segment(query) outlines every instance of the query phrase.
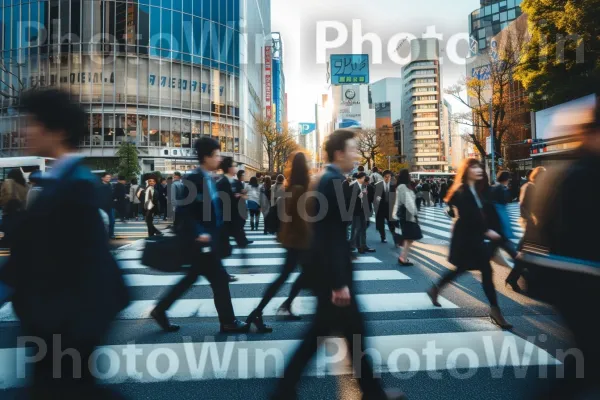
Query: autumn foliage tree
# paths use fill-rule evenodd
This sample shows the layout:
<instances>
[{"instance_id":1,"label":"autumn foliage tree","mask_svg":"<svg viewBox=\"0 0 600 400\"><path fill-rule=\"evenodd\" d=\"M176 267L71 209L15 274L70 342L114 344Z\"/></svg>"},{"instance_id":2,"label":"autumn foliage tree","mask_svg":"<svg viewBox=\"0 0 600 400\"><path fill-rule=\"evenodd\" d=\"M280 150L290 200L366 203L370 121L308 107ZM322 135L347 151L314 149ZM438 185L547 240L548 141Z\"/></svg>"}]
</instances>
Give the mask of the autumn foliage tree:
<instances>
[{"instance_id":1,"label":"autumn foliage tree","mask_svg":"<svg viewBox=\"0 0 600 400\"><path fill-rule=\"evenodd\" d=\"M362 164L366 164L368 169L370 169L374 166L382 162L383 158L386 160L385 165L387 165L387 156L398 156L398 149L394 144L392 128L389 129L385 128L371 129L364 129L358 130L356 138L357 142L358 150L362 158Z\"/></svg>"},{"instance_id":2,"label":"autumn foliage tree","mask_svg":"<svg viewBox=\"0 0 600 400\"><path fill-rule=\"evenodd\" d=\"M494 146L496 154L502 154L503 145L514 140L513 131L519 128L515 125L520 123L510 111L510 85L514 83L513 75L523 56L523 47L528 38L527 25L522 23L506 31L498 40L496 53L483 55L486 59L482 74L477 76L464 78L447 89L446 93L451 95L469 109L465 112L454 114L454 118L458 123L469 127L469 133L465 136L466 140L474 145L484 160L487 155L486 140L490 133L490 127L493 126L494 138Z\"/></svg>"},{"instance_id":3,"label":"autumn foliage tree","mask_svg":"<svg viewBox=\"0 0 600 400\"><path fill-rule=\"evenodd\" d=\"M284 127L278 130L274 121L263 118L256 119L256 131L260 134L264 150L267 157L268 164L267 169L270 172L282 173L287 160L292 153L300 148L290 130Z\"/></svg>"}]
</instances>

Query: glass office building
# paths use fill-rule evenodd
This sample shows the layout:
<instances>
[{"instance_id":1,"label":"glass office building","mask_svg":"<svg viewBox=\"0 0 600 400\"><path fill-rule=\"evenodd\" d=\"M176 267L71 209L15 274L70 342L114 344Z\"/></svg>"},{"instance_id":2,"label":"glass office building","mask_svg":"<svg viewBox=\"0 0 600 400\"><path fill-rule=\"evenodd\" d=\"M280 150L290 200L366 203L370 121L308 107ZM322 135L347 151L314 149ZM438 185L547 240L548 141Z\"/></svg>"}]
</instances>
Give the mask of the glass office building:
<instances>
[{"instance_id":1,"label":"glass office building","mask_svg":"<svg viewBox=\"0 0 600 400\"><path fill-rule=\"evenodd\" d=\"M70 92L89 114L87 134L80 144L80 150L99 168L116 162L115 152L122 142L135 143L138 148L143 171L170 171L191 169L195 164L192 143L201 135L211 136L221 143L222 151L250 169L260 169L261 151L260 138L255 134L252 114L261 112L262 58L254 59L264 44L263 38L270 32L270 0L210 0L52 0L48 1L0 0L0 41L1 45L0 94L0 151L2 156L21 156L28 144L22 129L24 121L18 117L18 94L25 90L43 87L56 87Z\"/></svg>"},{"instance_id":2,"label":"glass office building","mask_svg":"<svg viewBox=\"0 0 600 400\"><path fill-rule=\"evenodd\" d=\"M508 26L510 22L518 18L522 13L520 6L522 0L481 0L481 7L470 14L469 19L469 26L470 30L472 55L475 55L479 52L489 50L490 40Z\"/></svg>"}]
</instances>

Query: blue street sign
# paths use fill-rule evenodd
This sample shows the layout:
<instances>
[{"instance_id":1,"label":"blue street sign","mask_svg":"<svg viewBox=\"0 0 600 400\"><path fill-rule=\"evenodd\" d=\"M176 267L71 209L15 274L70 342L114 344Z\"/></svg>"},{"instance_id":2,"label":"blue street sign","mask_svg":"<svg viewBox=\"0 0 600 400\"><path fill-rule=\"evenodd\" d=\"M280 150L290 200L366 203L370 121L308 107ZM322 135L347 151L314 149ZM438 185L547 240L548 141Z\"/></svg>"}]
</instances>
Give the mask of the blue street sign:
<instances>
[{"instance_id":1,"label":"blue street sign","mask_svg":"<svg viewBox=\"0 0 600 400\"><path fill-rule=\"evenodd\" d=\"M315 131L316 127L316 124L314 123L300 123L299 126L299 132L301 135L305 135L309 134L314 131Z\"/></svg>"}]
</instances>

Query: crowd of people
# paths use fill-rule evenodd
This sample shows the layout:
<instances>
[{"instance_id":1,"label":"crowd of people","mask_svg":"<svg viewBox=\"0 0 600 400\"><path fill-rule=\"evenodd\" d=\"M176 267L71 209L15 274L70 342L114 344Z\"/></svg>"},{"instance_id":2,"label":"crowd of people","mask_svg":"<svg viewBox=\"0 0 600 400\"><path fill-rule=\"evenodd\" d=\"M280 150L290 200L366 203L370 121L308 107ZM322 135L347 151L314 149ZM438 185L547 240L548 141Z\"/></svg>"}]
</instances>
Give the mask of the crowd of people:
<instances>
[{"instance_id":1,"label":"crowd of people","mask_svg":"<svg viewBox=\"0 0 600 400\"><path fill-rule=\"evenodd\" d=\"M354 170L358 155L354 130L337 130L330 135L324 149L330 164L318 175L311 176L307 158L302 151L291 155L283 175L246 177L231 158L220 156L220 143L206 136L194 143L199 167L184 177L176 172L171 181L145 175L143 185L119 177L117 185L111 185L111 176L105 173L101 182L82 164L82 158L75 153L86 114L60 90L35 91L22 99L22 106L31 115L27 130L36 154L58 159L39 189L33 176L34 189L29 189L22 175L12 171L2 188L3 223L10 228L11 260L0 271L0 282L11 290L10 299L25 332L51 344L53 335L61 335L63 345L78 350L86 364L94 348L102 343L115 316L128 305L129 295L120 270L109 250L108 238L113 237L116 214L124 221L144 215L150 237L163 235L153 224L155 215L166 219L173 213L172 229L183 253L182 260L190 265L183 277L160 298L150 315L166 333L180 329L167 318L168 309L203 275L211 284L222 333L270 333L274 329L263 321L262 312L298 265L302 269L284 303L279 306L279 314L292 321L301 318L292 312L292 303L301 290L310 290L317 298L317 309L303 340L277 384L273 399L296 399L296 388L306 365L319 348L319 338L339 334L348 341L350 352L365 352L364 323L356 298L356 289L353 277L353 259L358 255L376 251L367 244L367 229L373 216L382 243L387 242L387 226L397 247L402 248L397 261L404 267L413 266L409 258L412 243L423 237L419 224L419 207L442 206L454 221L448 261L456 267L445 274L428 292L432 304L439 307L438 295L449 283L468 270L480 270L484 292L489 302L491 320L503 329L512 329L498 305L490 260L499 247L518 260L527 238L517 248L510 243L514 236L505 205L512 200L509 188L510 175L501 171L492 187L483 165L476 159L464 159L454 181L411 181L409 171ZM552 253L600 263L591 238L581 242L577 221L597 219L598 212L584 217L580 214L589 208L584 199L596 198L597 186L584 184L600 170L600 128L597 123L587 128L595 135L588 135L578 161L566 173L565 189L556 197L542 191L543 167L533 171L521 194L521 211L528 239L541 229ZM262 216L264 234L274 234L288 253L279 278L269 285L258 307L243 322L236 317L228 284L236 279L225 270L222 260L232 254L230 238L242 249L250 244L243 228L249 221L251 232L259 229ZM54 378L52 361L63 349L48 345L49 355L35 364L32 398L117 398L96 385L90 372L75 377L73 364L63 363L62 378ZM551 300L564 315L586 357L587 384L597 384L599 346L586 328L585 315L576 309L572 298L556 297ZM358 380L365 399L406 399L402 392L386 390L375 376L369 357L350 357L361 365ZM548 283L572 292L580 301L596 303L599 291L592 280L565 279L559 274L547 279ZM506 282L517 291L524 266L518 262ZM31 251L32 238L44 238L35 242L36 252ZM107 234L102 218L109 220Z\"/></svg>"}]
</instances>

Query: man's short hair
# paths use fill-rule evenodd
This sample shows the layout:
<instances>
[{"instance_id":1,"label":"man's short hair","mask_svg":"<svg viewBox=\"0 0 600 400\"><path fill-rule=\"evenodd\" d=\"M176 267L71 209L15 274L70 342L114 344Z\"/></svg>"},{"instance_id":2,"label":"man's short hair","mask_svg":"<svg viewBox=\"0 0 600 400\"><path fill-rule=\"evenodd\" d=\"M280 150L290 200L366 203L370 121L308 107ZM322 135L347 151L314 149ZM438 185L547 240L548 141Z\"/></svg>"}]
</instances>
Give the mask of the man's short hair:
<instances>
[{"instance_id":1,"label":"man's short hair","mask_svg":"<svg viewBox=\"0 0 600 400\"><path fill-rule=\"evenodd\" d=\"M118 178L119 181L121 181L125 180L125 176L123 175L119 175Z\"/></svg>"},{"instance_id":2,"label":"man's short hair","mask_svg":"<svg viewBox=\"0 0 600 400\"><path fill-rule=\"evenodd\" d=\"M50 132L64 132L65 138L65 143L69 148L74 149L78 147L83 136L88 133L87 120L87 115L78 104L72 101L68 93L57 89L44 89L42 90L30 91L23 94L20 100L20 105L25 112L31 114L34 119L45 127Z\"/></svg>"},{"instance_id":3,"label":"man's short hair","mask_svg":"<svg viewBox=\"0 0 600 400\"><path fill-rule=\"evenodd\" d=\"M379 171L378 167L374 166L372 169L373 174L374 173L378 173Z\"/></svg>"},{"instance_id":4,"label":"man's short hair","mask_svg":"<svg viewBox=\"0 0 600 400\"><path fill-rule=\"evenodd\" d=\"M223 173L227 174L230 168L232 168L234 162L232 157L223 157L219 168L223 171Z\"/></svg>"},{"instance_id":5,"label":"man's short hair","mask_svg":"<svg viewBox=\"0 0 600 400\"><path fill-rule=\"evenodd\" d=\"M102 172L101 174L101 178L103 178L109 175L111 175L110 173L105 171L106 172Z\"/></svg>"},{"instance_id":6,"label":"man's short hair","mask_svg":"<svg viewBox=\"0 0 600 400\"><path fill-rule=\"evenodd\" d=\"M181 172L177 171L175 172L174 172L173 176L181 177L182 176Z\"/></svg>"},{"instance_id":7,"label":"man's short hair","mask_svg":"<svg viewBox=\"0 0 600 400\"><path fill-rule=\"evenodd\" d=\"M203 164L205 157L211 157L214 151L220 150L220 146L218 142L210 137L205 136L198 139L195 143L195 148L197 155L199 163Z\"/></svg>"},{"instance_id":8,"label":"man's short hair","mask_svg":"<svg viewBox=\"0 0 600 400\"><path fill-rule=\"evenodd\" d=\"M367 176L365 172L359 172L356 174L356 178L357 180L363 178Z\"/></svg>"},{"instance_id":9,"label":"man's short hair","mask_svg":"<svg viewBox=\"0 0 600 400\"><path fill-rule=\"evenodd\" d=\"M392 175L392 171L390 170L384 170L382 176L390 175L390 176Z\"/></svg>"},{"instance_id":10,"label":"man's short hair","mask_svg":"<svg viewBox=\"0 0 600 400\"><path fill-rule=\"evenodd\" d=\"M335 151L345 151L347 141L355 138L355 134L353 131L346 129L340 129L333 132L329 137L325 145L325 149L329 162L334 162L335 158Z\"/></svg>"},{"instance_id":11,"label":"man's short hair","mask_svg":"<svg viewBox=\"0 0 600 400\"><path fill-rule=\"evenodd\" d=\"M357 170L360 172L364 172L365 168L364 170L364 166L358 166Z\"/></svg>"},{"instance_id":12,"label":"man's short hair","mask_svg":"<svg viewBox=\"0 0 600 400\"><path fill-rule=\"evenodd\" d=\"M507 171L502 171L497 174L497 181L500 182L506 182L506 181L510 180L510 173Z\"/></svg>"},{"instance_id":13,"label":"man's short hair","mask_svg":"<svg viewBox=\"0 0 600 400\"><path fill-rule=\"evenodd\" d=\"M238 170L237 172L237 176L238 180L241 180L242 176L245 174L245 170Z\"/></svg>"}]
</instances>

